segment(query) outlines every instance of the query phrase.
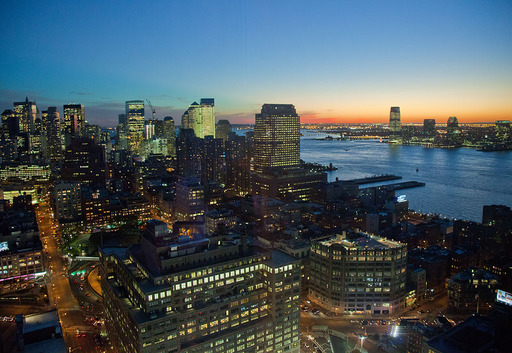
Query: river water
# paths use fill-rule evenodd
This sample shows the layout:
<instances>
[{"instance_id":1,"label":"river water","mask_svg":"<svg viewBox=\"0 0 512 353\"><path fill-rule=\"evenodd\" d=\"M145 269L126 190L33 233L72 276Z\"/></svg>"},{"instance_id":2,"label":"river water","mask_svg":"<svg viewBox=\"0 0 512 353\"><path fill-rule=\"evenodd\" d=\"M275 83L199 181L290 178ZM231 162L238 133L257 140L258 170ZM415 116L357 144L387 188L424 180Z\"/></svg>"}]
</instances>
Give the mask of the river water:
<instances>
[{"instance_id":1,"label":"river water","mask_svg":"<svg viewBox=\"0 0 512 353\"><path fill-rule=\"evenodd\" d=\"M481 222L483 205L500 204L512 207L512 151L482 152L466 148L448 149L425 148L417 146L388 145L377 140L351 141L325 140L314 140L328 135L305 130L301 139L301 158L307 162L315 162L327 165L331 163L339 169L328 173L329 182L336 179L345 180L383 174L392 174L404 177L401 181L415 181L424 182L427 186L396 191L396 196L405 194L411 209L425 213L435 213L451 218Z\"/></svg>"}]
</instances>

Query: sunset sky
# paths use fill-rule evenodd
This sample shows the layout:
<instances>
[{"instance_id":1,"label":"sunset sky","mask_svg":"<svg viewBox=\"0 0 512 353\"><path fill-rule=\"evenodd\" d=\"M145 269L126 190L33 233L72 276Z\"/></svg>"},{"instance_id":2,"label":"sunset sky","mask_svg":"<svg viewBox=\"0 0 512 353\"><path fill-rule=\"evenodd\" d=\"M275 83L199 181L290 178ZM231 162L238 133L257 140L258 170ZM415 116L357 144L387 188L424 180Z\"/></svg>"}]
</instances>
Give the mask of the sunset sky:
<instances>
[{"instance_id":1,"label":"sunset sky","mask_svg":"<svg viewBox=\"0 0 512 353\"><path fill-rule=\"evenodd\" d=\"M390 106L401 106L402 122L420 122L427 117L445 123L449 116L457 116L461 123L512 119L512 1L410 1L261 1L240 0L222 1L38 1L4 0L0 5L0 110L12 109L12 102L28 98L36 101L40 110L56 105L62 114L62 105L73 102L84 104L87 121L105 126L114 126L126 100L149 99L155 107L158 119L171 114L178 123L189 104L203 97L215 97L217 119L228 119L232 123L251 123L263 103L294 103L303 122L388 122ZM152 115L146 107L146 118Z\"/></svg>"}]
</instances>

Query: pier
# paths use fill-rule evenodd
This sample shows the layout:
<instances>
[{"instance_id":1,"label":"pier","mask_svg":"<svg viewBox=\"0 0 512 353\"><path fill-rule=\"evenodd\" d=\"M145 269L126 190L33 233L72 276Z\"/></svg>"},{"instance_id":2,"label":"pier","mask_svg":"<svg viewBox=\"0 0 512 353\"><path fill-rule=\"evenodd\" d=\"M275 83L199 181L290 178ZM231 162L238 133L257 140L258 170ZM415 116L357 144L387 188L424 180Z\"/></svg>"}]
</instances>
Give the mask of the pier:
<instances>
[{"instance_id":1,"label":"pier","mask_svg":"<svg viewBox=\"0 0 512 353\"><path fill-rule=\"evenodd\" d=\"M401 176L391 175L381 175L379 176L374 176L365 178L349 180L345 181L348 182L353 183L358 185L374 183L393 180L398 180L403 178Z\"/></svg>"},{"instance_id":2,"label":"pier","mask_svg":"<svg viewBox=\"0 0 512 353\"><path fill-rule=\"evenodd\" d=\"M416 181L406 181L408 182L403 182L378 186L379 188L383 188L385 189L394 191L399 190L412 188L425 186L425 183Z\"/></svg>"}]
</instances>

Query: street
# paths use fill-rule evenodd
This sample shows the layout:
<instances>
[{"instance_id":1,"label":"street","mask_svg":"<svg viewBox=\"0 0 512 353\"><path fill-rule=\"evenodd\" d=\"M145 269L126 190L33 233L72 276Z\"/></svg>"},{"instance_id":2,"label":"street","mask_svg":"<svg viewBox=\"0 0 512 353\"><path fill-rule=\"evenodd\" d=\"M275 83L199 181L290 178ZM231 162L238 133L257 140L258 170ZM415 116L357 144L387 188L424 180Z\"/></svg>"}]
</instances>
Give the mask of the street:
<instances>
[{"instance_id":1,"label":"street","mask_svg":"<svg viewBox=\"0 0 512 353\"><path fill-rule=\"evenodd\" d=\"M79 350L82 352L104 352L103 348L97 346L95 342L95 337L99 335L100 329L85 322L86 318L86 314L73 293L67 274L68 270L67 266L60 252L58 238L59 236L57 227L49 204L47 195L43 195L42 199L36 207L36 212L40 233L41 241L43 245L49 277L48 292L50 304L57 308L63 333L64 339L69 351ZM93 300L99 300L98 297Z\"/></svg>"}]
</instances>

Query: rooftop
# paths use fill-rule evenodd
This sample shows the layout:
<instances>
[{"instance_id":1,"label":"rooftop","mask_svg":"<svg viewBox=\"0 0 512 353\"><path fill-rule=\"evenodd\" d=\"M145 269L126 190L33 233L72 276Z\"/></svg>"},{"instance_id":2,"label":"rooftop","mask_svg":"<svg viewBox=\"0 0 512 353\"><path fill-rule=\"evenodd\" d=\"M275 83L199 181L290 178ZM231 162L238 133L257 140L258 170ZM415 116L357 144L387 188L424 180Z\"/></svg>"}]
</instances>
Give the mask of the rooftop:
<instances>
[{"instance_id":1,"label":"rooftop","mask_svg":"<svg viewBox=\"0 0 512 353\"><path fill-rule=\"evenodd\" d=\"M274 268L284 266L299 261L298 259L291 256L281 251L277 250L272 250L271 254L271 258L265 261L266 264Z\"/></svg>"},{"instance_id":2,"label":"rooftop","mask_svg":"<svg viewBox=\"0 0 512 353\"><path fill-rule=\"evenodd\" d=\"M331 246L337 244L341 245L348 249L384 249L399 248L405 245L404 244L375 236L365 233L359 232L356 237L351 236L351 239L347 239L345 234L330 238L321 242L324 246Z\"/></svg>"},{"instance_id":3,"label":"rooftop","mask_svg":"<svg viewBox=\"0 0 512 353\"><path fill-rule=\"evenodd\" d=\"M24 317L23 333L27 333L40 330L45 328L59 326L59 320L58 315L56 310L55 310L39 314L29 315Z\"/></svg>"}]
</instances>

